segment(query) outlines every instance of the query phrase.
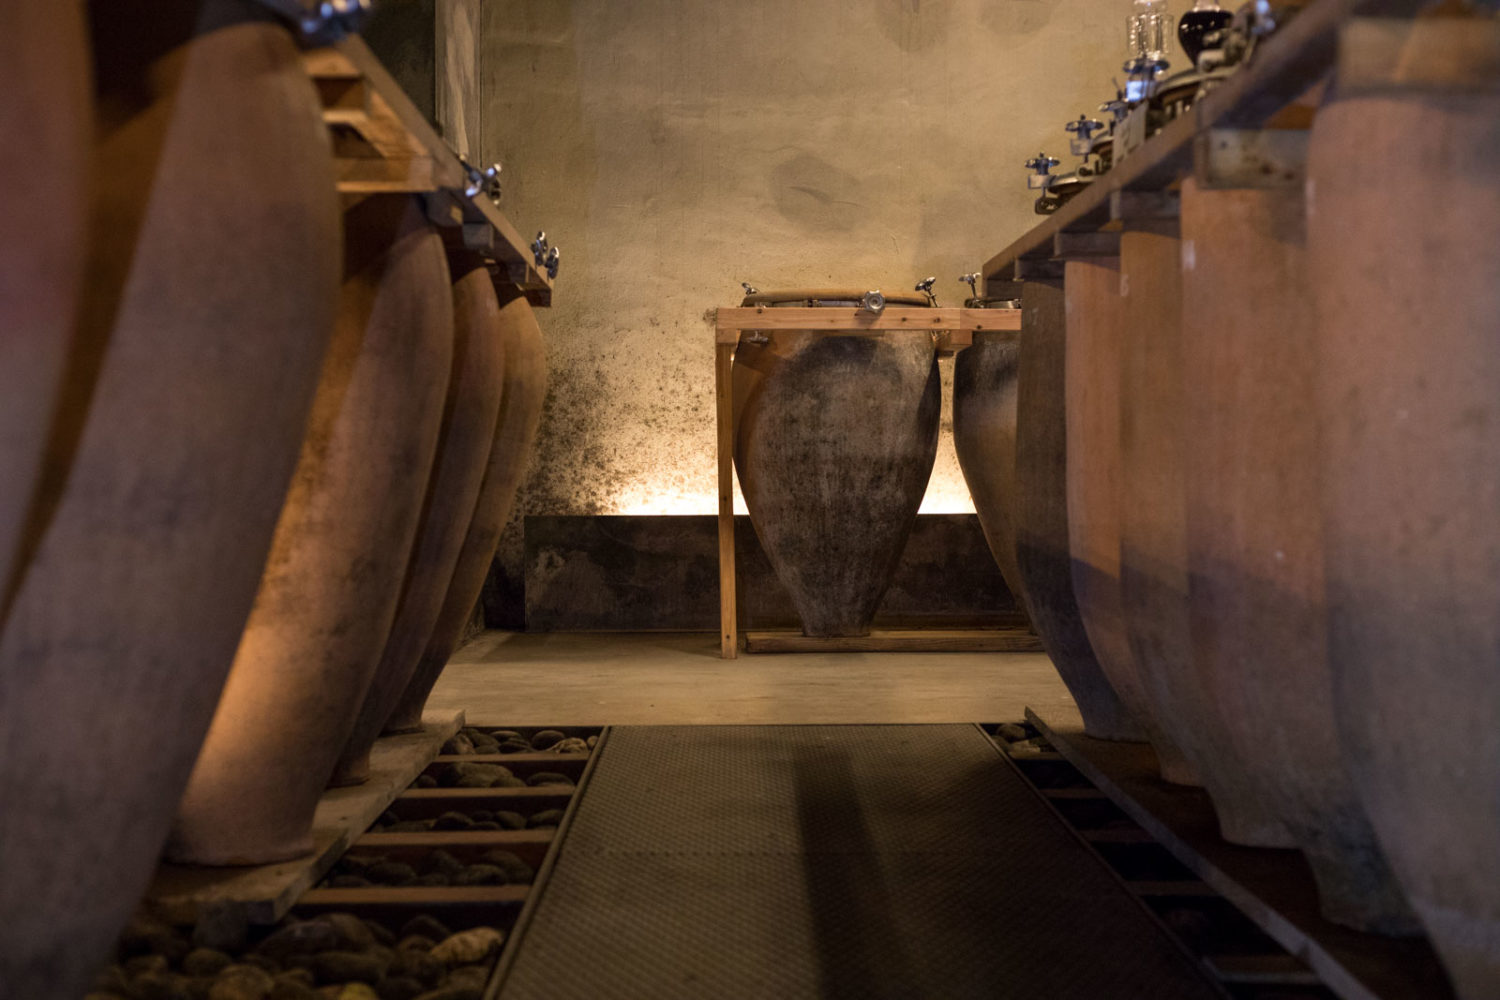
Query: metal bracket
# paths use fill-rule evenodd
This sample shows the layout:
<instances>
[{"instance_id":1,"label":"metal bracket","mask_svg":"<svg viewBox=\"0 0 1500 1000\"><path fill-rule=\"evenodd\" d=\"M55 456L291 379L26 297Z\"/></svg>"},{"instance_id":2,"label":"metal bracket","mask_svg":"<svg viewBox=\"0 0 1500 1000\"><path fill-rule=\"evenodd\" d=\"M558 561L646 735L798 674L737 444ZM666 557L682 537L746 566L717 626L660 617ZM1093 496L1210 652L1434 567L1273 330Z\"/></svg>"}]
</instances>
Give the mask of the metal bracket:
<instances>
[{"instance_id":1,"label":"metal bracket","mask_svg":"<svg viewBox=\"0 0 1500 1000\"><path fill-rule=\"evenodd\" d=\"M1310 132L1293 129L1237 129L1219 128L1197 135L1194 147L1194 174L1199 187L1210 190L1296 187L1304 182Z\"/></svg>"}]
</instances>

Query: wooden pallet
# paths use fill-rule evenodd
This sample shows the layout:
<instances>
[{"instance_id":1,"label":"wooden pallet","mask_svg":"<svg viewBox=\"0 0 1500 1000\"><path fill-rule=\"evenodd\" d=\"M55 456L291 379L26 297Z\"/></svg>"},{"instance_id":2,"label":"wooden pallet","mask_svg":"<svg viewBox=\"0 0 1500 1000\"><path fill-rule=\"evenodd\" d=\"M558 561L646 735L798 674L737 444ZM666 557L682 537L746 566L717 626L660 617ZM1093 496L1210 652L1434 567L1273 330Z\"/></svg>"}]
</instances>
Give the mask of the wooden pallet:
<instances>
[{"instance_id":1,"label":"wooden pallet","mask_svg":"<svg viewBox=\"0 0 1500 1000\"><path fill-rule=\"evenodd\" d=\"M282 863L242 868L195 867L162 863L144 897L145 909L173 924L191 924L208 908L240 908L251 923L268 924L280 919L433 760L441 746L463 726L463 712L427 715L422 732L378 739L371 752L370 779L361 785L327 790L319 803L313 826L314 851L307 856Z\"/></svg>"},{"instance_id":2,"label":"wooden pallet","mask_svg":"<svg viewBox=\"0 0 1500 1000\"><path fill-rule=\"evenodd\" d=\"M732 362L739 336L743 330L810 330L826 335L843 336L904 331L919 336L933 337L940 353L953 353L970 345L974 333L992 331L1010 332L1020 330L1020 310L944 308L890 307L877 314L856 308L770 307L722 307L715 310L717 441L719 508L718 518L721 637L721 658L736 659L739 649L738 606L736 593L733 494L733 445L735 434L732 392Z\"/></svg>"},{"instance_id":3,"label":"wooden pallet","mask_svg":"<svg viewBox=\"0 0 1500 1000\"><path fill-rule=\"evenodd\" d=\"M809 637L793 631L752 631L745 633L745 653L851 652L1044 652L1039 637L1029 629L943 629L875 630L863 637Z\"/></svg>"},{"instance_id":4,"label":"wooden pallet","mask_svg":"<svg viewBox=\"0 0 1500 1000\"><path fill-rule=\"evenodd\" d=\"M333 140L338 191L348 200L378 194L420 194L425 196L429 218L444 229L448 243L477 252L494 262L496 281L518 287L534 305L550 306L553 282L538 266L529 243L486 195L466 196L468 177L460 161L361 39L350 37L331 46L306 51L302 59L322 103L324 121Z\"/></svg>"}]
</instances>

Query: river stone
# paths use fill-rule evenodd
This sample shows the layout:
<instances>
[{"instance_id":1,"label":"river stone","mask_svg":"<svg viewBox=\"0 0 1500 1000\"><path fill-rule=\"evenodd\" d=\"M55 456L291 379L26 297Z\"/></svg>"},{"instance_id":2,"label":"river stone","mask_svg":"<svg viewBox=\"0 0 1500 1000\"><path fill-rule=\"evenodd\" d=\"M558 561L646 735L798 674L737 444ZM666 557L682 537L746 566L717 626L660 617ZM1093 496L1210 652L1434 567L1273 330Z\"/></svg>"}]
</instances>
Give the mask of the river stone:
<instances>
[{"instance_id":1,"label":"river stone","mask_svg":"<svg viewBox=\"0 0 1500 1000\"><path fill-rule=\"evenodd\" d=\"M370 933L373 941L377 944L388 948L394 946L396 939L395 935L387 926L366 918L361 921Z\"/></svg>"},{"instance_id":2,"label":"river stone","mask_svg":"<svg viewBox=\"0 0 1500 1000\"><path fill-rule=\"evenodd\" d=\"M330 924L315 920L293 921L279 928L259 944L255 950L259 954L283 961L289 956L310 954L339 947L341 938L338 930Z\"/></svg>"},{"instance_id":3,"label":"river stone","mask_svg":"<svg viewBox=\"0 0 1500 1000\"><path fill-rule=\"evenodd\" d=\"M234 962L230 955L214 948L199 947L191 951L183 960L181 967L183 972L190 976L202 976L213 977Z\"/></svg>"},{"instance_id":4,"label":"river stone","mask_svg":"<svg viewBox=\"0 0 1500 1000\"><path fill-rule=\"evenodd\" d=\"M170 963L180 961L191 947L184 935L171 925L137 913L127 924L118 938L119 953L122 959L138 955L157 954L165 956Z\"/></svg>"},{"instance_id":5,"label":"river stone","mask_svg":"<svg viewBox=\"0 0 1500 1000\"><path fill-rule=\"evenodd\" d=\"M415 779L414 786L418 788L429 789L439 787L436 777L426 774L421 774Z\"/></svg>"},{"instance_id":6,"label":"river stone","mask_svg":"<svg viewBox=\"0 0 1500 1000\"><path fill-rule=\"evenodd\" d=\"M508 881L505 871L498 866L487 864L476 864L467 866L452 878L452 885L459 886L503 885Z\"/></svg>"},{"instance_id":7,"label":"river stone","mask_svg":"<svg viewBox=\"0 0 1500 1000\"><path fill-rule=\"evenodd\" d=\"M502 754L509 754L528 753L533 752L532 746L523 739L509 739L499 744L498 748L498 752Z\"/></svg>"},{"instance_id":8,"label":"river stone","mask_svg":"<svg viewBox=\"0 0 1500 1000\"><path fill-rule=\"evenodd\" d=\"M472 829L475 821L463 813L455 811L450 811L442 814L436 818L433 824L433 829L441 831L455 831Z\"/></svg>"},{"instance_id":9,"label":"river stone","mask_svg":"<svg viewBox=\"0 0 1500 1000\"><path fill-rule=\"evenodd\" d=\"M358 982L373 985L378 984L384 974L386 964L378 954L349 951L328 951L312 956L312 969L320 985Z\"/></svg>"},{"instance_id":10,"label":"river stone","mask_svg":"<svg viewBox=\"0 0 1500 1000\"><path fill-rule=\"evenodd\" d=\"M451 970L444 985L451 987L469 987L482 991L487 984L489 976L487 967L483 965L465 965Z\"/></svg>"},{"instance_id":11,"label":"river stone","mask_svg":"<svg viewBox=\"0 0 1500 1000\"><path fill-rule=\"evenodd\" d=\"M283 982L289 982L296 983L311 989L316 985L316 979L310 968L292 968L279 973L274 976L278 983Z\"/></svg>"},{"instance_id":12,"label":"river stone","mask_svg":"<svg viewBox=\"0 0 1500 1000\"><path fill-rule=\"evenodd\" d=\"M432 852L425 860L423 866L424 872L441 872L448 875L453 875L463 870L465 864L451 853L441 848Z\"/></svg>"},{"instance_id":13,"label":"river stone","mask_svg":"<svg viewBox=\"0 0 1500 1000\"><path fill-rule=\"evenodd\" d=\"M363 951L375 944L375 938L372 932L359 917L349 913L333 912L318 915L312 919L334 928L338 936L338 943L333 950L346 951Z\"/></svg>"},{"instance_id":14,"label":"river stone","mask_svg":"<svg viewBox=\"0 0 1500 1000\"><path fill-rule=\"evenodd\" d=\"M312 986L299 980L292 980L278 977L272 992L268 995L267 1000L321 1000L321 994Z\"/></svg>"},{"instance_id":15,"label":"river stone","mask_svg":"<svg viewBox=\"0 0 1500 1000\"><path fill-rule=\"evenodd\" d=\"M479 927L454 934L439 943L431 952L432 956L450 966L481 962L500 949L504 941L504 935L498 930L488 927Z\"/></svg>"},{"instance_id":16,"label":"river stone","mask_svg":"<svg viewBox=\"0 0 1500 1000\"><path fill-rule=\"evenodd\" d=\"M370 986L361 982L339 985L330 985L322 988L322 995L329 1000L380 1000L379 994Z\"/></svg>"},{"instance_id":17,"label":"river stone","mask_svg":"<svg viewBox=\"0 0 1500 1000\"><path fill-rule=\"evenodd\" d=\"M267 955L254 952L241 956L239 960L242 964L250 965L265 971L273 977L283 971L281 963L278 959Z\"/></svg>"},{"instance_id":18,"label":"river stone","mask_svg":"<svg viewBox=\"0 0 1500 1000\"><path fill-rule=\"evenodd\" d=\"M591 749L597 745L599 739L598 735L591 735L587 737L586 742L587 746Z\"/></svg>"},{"instance_id":19,"label":"river stone","mask_svg":"<svg viewBox=\"0 0 1500 1000\"><path fill-rule=\"evenodd\" d=\"M533 787L550 786L564 786L571 787L575 784L569 776L556 772L540 771L533 774L526 780L526 784Z\"/></svg>"},{"instance_id":20,"label":"river stone","mask_svg":"<svg viewBox=\"0 0 1500 1000\"><path fill-rule=\"evenodd\" d=\"M167 973L148 972L137 977L132 984L132 996L140 1000L193 1000L193 994L188 987L186 977L178 976Z\"/></svg>"},{"instance_id":21,"label":"river stone","mask_svg":"<svg viewBox=\"0 0 1500 1000\"><path fill-rule=\"evenodd\" d=\"M590 751L588 745L584 740L577 738L569 738L557 742L550 748L550 752L561 754L586 754Z\"/></svg>"},{"instance_id":22,"label":"river stone","mask_svg":"<svg viewBox=\"0 0 1500 1000\"><path fill-rule=\"evenodd\" d=\"M502 829L511 830L518 830L525 829L527 824L526 817L521 813L509 810L499 810L494 813L494 820Z\"/></svg>"},{"instance_id":23,"label":"river stone","mask_svg":"<svg viewBox=\"0 0 1500 1000\"><path fill-rule=\"evenodd\" d=\"M471 829L473 832L488 831L498 832L502 829L499 823L492 821L475 821Z\"/></svg>"},{"instance_id":24,"label":"river stone","mask_svg":"<svg viewBox=\"0 0 1500 1000\"><path fill-rule=\"evenodd\" d=\"M403 925L398 934L398 939L404 939L414 936L418 936L429 939L434 942L441 941L452 935L452 931L437 919L427 914L420 914L408 921Z\"/></svg>"},{"instance_id":25,"label":"river stone","mask_svg":"<svg viewBox=\"0 0 1500 1000\"><path fill-rule=\"evenodd\" d=\"M123 995L128 995L130 991L130 978L121 965L111 964L103 967L96 974L91 987L92 991L98 993L115 993Z\"/></svg>"},{"instance_id":26,"label":"river stone","mask_svg":"<svg viewBox=\"0 0 1500 1000\"><path fill-rule=\"evenodd\" d=\"M482 988L465 985L456 986L446 985L429 992L421 994L414 1000L482 1000L483 992Z\"/></svg>"},{"instance_id":27,"label":"river stone","mask_svg":"<svg viewBox=\"0 0 1500 1000\"><path fill-rule=\"evenodd\" d=\"M444 787L469 787L473 788L492 787L497 780L506 777L514 777L513 773L506 767L496 764L458 762L444 766L438 773L438 780Z\"/></svg>"},{"instance_id":28,"label":"river stone","mask_svg":"<svg viewBox=\"0 0 1500 1000\"><path fill-rule=\"evenodd\" d=\"M441 754L446 755L473 755L476 751L475 747L467 735L461 732L446 740L441 749Z\"/></svg>"},{"instance_id":29,"label":"river stone","mask_svg":"<svg viewBox=\"0 0 1500 1000\"><path fill-rule=\"evenodd\" d=\"M1013 743L1025 740L1029 737L1026 731L1022 726L1012 723L1007 723L999 726L996 731L997 736L1009 743Z\"/></svg>"},{"instance_id":30,"label":"river stone","mask_svg":"<svg viewBox=\"0 0 1500 1000\"><path fill-rule=\"evenodd\" d=\"M436 986L446 970L446 965L427 950L411 949L399 949L388 971L389 977L415 979L425 988Z\"/></svg>"},{"instance_id":31,"label":"river stone","mask_svg":"<svg viewBox=\"0 0 1500 1000\"><path fill-rule=\"evenodd\" d=\"M222 902L208 905L200 914L192 930L191 941L194 946L231 954L243 951L247 945L249 928L248 918L244 906L235 903Z\"/></svg>"},{"instance_id":32,"label":"river stone","mask_svg":"<svg viewBox=\"0 0 1500 1000\"><path fill-rule=\"evenodd\" d=\"M382 1000L412 1000L424 991L425 985L421 982L413 978L402 976L388 976L376 990Z\"/></svg>"},{"instance_id":33,"label":"river stone","mask_svg":"<svg viewBox=\"0 0 1500 1000\"><path fill-rule=\"evenodd\" d=\"M531 744L537 751L544 751L552 747L559 742L567 739L566 734L554 729L547 729L536 732L531 739Z\"/></svg>"},{"instance_id":34,"label":"river stone","mask_svg":"<svg viewBox=\"0 0 1500 1000\"><path fill-rule=\"evenodd\" d=\"M401 938L395 947L398 953L409 950L428 952L438 943L433 938L419 934L413 934ZM443 936L447 936L446 932Z\"/></svg>"},{"instance_id":35,"label":"river stone","mask_svg":"<svg viewBox=\"0 0 1500 1000\"><path fill-rule=\"evenodd\" d=\"M505 788L525 787L525 783L522 779L509 775L498 777L489 787Z\"/></svg>"},{"instance_id":36,"label":"river stone","mask_svg":"<svg viewBox=\"0 0 1500 1000\"><path fill-rule=\"evenodd\" d=\"M527 823L528 828L556 827L562 820L564 813L563 809L551 809L539 811L531 816Z\"/></svg>"},{"instance_id":37,"label":"river stone","mask_svg":"<svg viewBox=\"0 0 1500 1000\"><path fill-rule=\"evenodd\" d=\"M417 879L417 873L413 867L403 862L386 861L370 867L365 874L372 881L380 885L395 886L412 885Z\"/></svg>"},{"instance_id":38,"label":"river stone","mask_svg":"<svg viewBox=\"0 0 1500 1000\"><path fill-rule=\"evenodd\" d=\"M451 876L442 872L434 871L436 872L429 872L419 876L414 884L418 886L435 887L452 885L454 876Z\"/></svg>"},{"instance_id":39,"label":"river stone","mask_svg":"<svg viewBox=\"0 0 1500 1000\"><path fill-rule=\"evenodd\" d=\"M479 857L481 863L497 866L504 871L508 882L515 884L527 884L533 881L535 874L531 866L513 852L501 849L491 849Z\"/></svg>"},{"instance_id":40,"label":"river stone","mask_svg":"<svg viewBox=\"0 0 1500 1000\"><path fill-rule=\"evenodd\" d=\"M433 820L411 820L394 823L384 828L384 832L400 833L407 832L429 832L432 828Z\"/></svg>"},{"instance_id":41,"label":"river stone","mask_svg":"<svg viewBox=\"0 0 1500 1000\"><path fill-rule=\"evenodd\" d=\"M209 993L209 1000L266 1000L277 985L270 973L258 967L246 964L236 964L227 967L215 979Z\"/></svg>"},{"instance_id":42,"label":"river stone","mask_svg":"<svg viewBox=\"0 0 1500 1000\"><path fill-rule=\"evenodd\" d=\"M339 874L330 877L327 881L328 888L370 888L375 885L371 880L362 876L349 874Z\"/></svg>"},{"instance_id":43,"label":"river stone","mask_svg":"<svg viewBox=\"0 0 1500 1000\"><path fill-rule=\"evenodd\" d=\"M146 974L163 974L169 971L170 963L165 956L158 954L148 954L134 957L127 960L124 964L124 970L131 978L136 978Z\"/></svg>"}]
</instances>

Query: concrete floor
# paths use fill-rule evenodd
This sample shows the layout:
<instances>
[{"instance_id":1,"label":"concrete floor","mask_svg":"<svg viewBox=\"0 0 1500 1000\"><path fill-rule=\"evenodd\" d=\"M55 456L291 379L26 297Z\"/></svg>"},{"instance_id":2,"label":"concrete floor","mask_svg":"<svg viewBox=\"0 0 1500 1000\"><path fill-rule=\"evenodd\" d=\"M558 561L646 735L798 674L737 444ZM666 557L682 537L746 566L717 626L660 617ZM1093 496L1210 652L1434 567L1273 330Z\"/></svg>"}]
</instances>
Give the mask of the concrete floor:
<instances>
[{"instance_id":1,"label":"concrete floor","mask_svg":"<svg viewBox=\"0 0 1500 1000\"><path fill-rule=\"evenodd\" d=\"M1020 720L1025 707L1073 705L1047 656L1036 653L844 653L743 655L732 662L718 658L718 635L711 633L520 633L492 631L482 634L455 653L429 700L429 709L463 709L471 725L792 724L996 722Z\"/></svg>"}]
</instances>

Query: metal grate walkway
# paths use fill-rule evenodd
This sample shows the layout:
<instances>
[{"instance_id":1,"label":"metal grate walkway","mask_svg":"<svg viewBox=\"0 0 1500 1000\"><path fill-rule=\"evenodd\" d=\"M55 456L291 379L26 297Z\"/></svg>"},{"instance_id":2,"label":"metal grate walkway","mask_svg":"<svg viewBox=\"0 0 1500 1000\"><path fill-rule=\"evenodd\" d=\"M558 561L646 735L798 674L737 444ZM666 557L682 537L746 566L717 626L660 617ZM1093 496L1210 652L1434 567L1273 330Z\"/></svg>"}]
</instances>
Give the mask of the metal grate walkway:
<instances>
[{"instance_id":1,"label":"metal grate walkway","mask_svg":"<svg viewBox=\"0 0 1500 1000\"><path fill-rule=\"evenodd\" d=\"M1092 1000L1171 1000L1222 996L1084 846L1049 812L976 727L925 726L630 727L613 729L498 994L502 1000L706 1000L710 998L836 998Z\"/></svg>"}]
</instances>

